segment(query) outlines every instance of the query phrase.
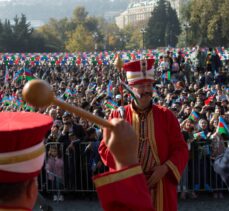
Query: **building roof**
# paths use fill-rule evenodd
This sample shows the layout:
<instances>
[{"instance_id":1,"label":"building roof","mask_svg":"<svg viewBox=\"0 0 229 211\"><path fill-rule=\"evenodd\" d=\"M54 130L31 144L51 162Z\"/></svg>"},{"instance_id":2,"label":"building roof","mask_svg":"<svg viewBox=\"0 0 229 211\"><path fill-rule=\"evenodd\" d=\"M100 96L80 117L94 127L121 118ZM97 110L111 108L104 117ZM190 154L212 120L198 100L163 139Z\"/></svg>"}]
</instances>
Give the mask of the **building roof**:
<instances>
[{"instance_id":1,"label":"building roof","mask_svg":"<svg viewBox=\"0 0 229 211\"><path fill-rule=\"evenodd\" d=\"M132 3L131 2L128 6L128 9L142 7L153 5L154 5L159 1L157 0L142 0L144 1L140 1Z\"/></svg>"}]
</instances>

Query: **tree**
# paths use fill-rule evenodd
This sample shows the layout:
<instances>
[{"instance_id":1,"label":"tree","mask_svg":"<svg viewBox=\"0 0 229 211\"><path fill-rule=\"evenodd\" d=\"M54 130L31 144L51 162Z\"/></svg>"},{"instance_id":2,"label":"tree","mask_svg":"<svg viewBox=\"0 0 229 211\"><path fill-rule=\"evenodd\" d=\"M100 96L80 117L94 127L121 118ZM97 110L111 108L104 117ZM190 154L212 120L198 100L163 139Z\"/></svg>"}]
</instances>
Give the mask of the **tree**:
<instances>
[{"instance_id":1,"label":"tree","mask_svg":"<svg viewBox=\"0 0 229 211\"><path fill-rule=\"evenodd\" d=\"M29 46L29 51L32 52L49 52L53 50L48 48L47 49L46 43L46 41L40 32L39 34L35 29L34 32L33 31L30 41L31 39Z\"/></svg>"},{"instance_id":2,"label":"tree","mask_svg":"<svg viewBox=\"0 0 229 211\"><path fill-rule=\"evenodd\" d=\"M21 52L23 52L28 51L29 47L29 45L32 33L33 33L33 29L31 28L31 24L28 22L27 21L26 16L23 14L22 14L20 19L17 15L14 19L14 25L11 26L13 35L14 37L13 41L14 45L14 51Z\"/></svg>"},{"instance_id":3,"label":"tree","mask_svg":"<svg viewBox=\"0 0 229 211\"><path fill-rule=\"evenodd\" d=\"M52 18L49 21L47 24L37 29L37 31L44 39L46 48L50 50L51 51L63 51L65 47L65 42L66 42L68 38L66 32L69 28L68 27L68 20L66 19L62 19L59 21Z\"/></svg>"},{"instance_id":4,"label":"tree","mask_svg":"<svg viewBox=\"0 0 229 211\"><path fill-rule=\"evenodd\" d=\"M98 28L101 34L101 39L100 41L102 45L101 44L102 49L111 50L117 48L118 44L118 39L120 36L120 31L116 24L114 23L109 23L103 18L97 18L98 22Z\"/></svg>"},{"instance_id":5,"label":"tree","mask_svg":"<svg viewBox=\"0 0 229 211\"><path fill-rule=\"evenodd\" d=\"M95 43L94 42L92 34L90 33L89 32L84 26L80 25L79 25L73 33L70 33L68 34L69 38L67 42L66 43L66 47L65 45L66 50L71 51L69 52L84 51L90 51L94 50Z\"/></svg>"},{"instance_id":6,"label":"tree","mask_svg":"<svg viewBox=\"0 0 229 211\"><path fill-rule=\"evenodd\" d=\"M5 52L5 51L16 52L24 52L29 50L29 45L33 30L31 27L29 21L28 23L26 17L23 13L20 18L16 15L14 19L14 24L11 24L9 20L5 20L4 24L1 23L0 32L0 42L1 50Z\"/></svg>"},{"instance_id":7,"label":"tree","mask_svg":"<svg viewBox=\"0 0 229 211\"><path fill-rule=\"evenodd\" d=\"M85 9L84 7L78 6L80 7L76 7L73 12L73 14L72 21L76 23L77 24L84 24L84 22L85 22L88 15L88 13Z\"/></svg>"},{"instance_id":8,"label":"tree","mask_svg":"<svg viewBox=\"0 0 229 211\"><path fill-rule=\"evenodd\" d=\"M222 43L220 43L221 46L226 45L228 46L229 44L229 24L228 26L229 20L229 5L227 1L224 1L224 4L220 5L219 11L220 9L221 13L221 27L220 25L222 32Z\"/></svg>"},{"instance_id":9,"label":"tree","mask_svg":"<svg viewBox=\"0 0 229 211\"><path fill-rule=\"evenodd\" d=\"M154 9L148 23L146 30L146 43L147 47L152 48L171 45L175 46L177 42L177 36L179 35L180 31L180 27L178 18L176 12L171 6L169 2L165 0L159 0L158 4L157 5Z\"/></svg>"},{"instance_id":10,"label":"tree","mask_svg":"<svg viewBox=\"0 0 229 211\"><path fill-rule=\"evenodd\" d=\"M10 51L13 52L13 45L14 47L12 40L13 42L13 33L10 22L9 20L5 20L4 24L2 26L2 31L0 35L0 45L2 49L0 49L4 52Z\"/></svg>"},{"instance_id":11,"label":"tree","mask_svg":"<svg viewBox=\"0 0 229 211\"><path fill-rule=\"evenodd\" d=\"M196 0L192 0L186 7L183 11L182 16L183 21L187 17L188 17L185 21L189 23L190 27L188 39L189 39L191 45L197 44L203 46L216 46L229 45L229 28L228 24L229 18L229 7L228 0L200 0L202 1Z\"/></svg>"},{"instance_id":12,"label":"tree","mask_svg":"<svg viewBox=\"0 0 229 211\"><path fill-rule=\"evenodd\" d=\"M123 30L124 35L125 33L126 39L126 49L132 50L133 49L137 49L141 48L142 38L142 36L140 32L141 26L141 24L133 26L131 25L126 26Z\"/></svg>"}]
</instances>

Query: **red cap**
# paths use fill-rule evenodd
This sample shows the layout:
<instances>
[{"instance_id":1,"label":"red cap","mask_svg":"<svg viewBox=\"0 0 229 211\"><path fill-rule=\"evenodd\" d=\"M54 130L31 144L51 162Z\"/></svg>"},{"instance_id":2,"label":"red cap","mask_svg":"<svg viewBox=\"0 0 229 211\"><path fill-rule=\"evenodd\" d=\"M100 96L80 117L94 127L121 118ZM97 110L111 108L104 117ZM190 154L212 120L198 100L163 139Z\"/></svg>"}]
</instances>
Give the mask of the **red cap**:
<instances>
[{"instance_id":1,"label":"red cap","mask_svg":"<svg viewBox=\"0 0 229 211\"><path fill-rule=\"evenodd\" d=\"M142 59L144 60L139 60L132 62L127 63L123 65L123 68L126 72L127 76L127 80L130 85L138 84L141 83L149 81L149 82L153 82L154 80L153 67L155 60L153 59Z\"/></svg>"},{"instance_id":2,"label":"red cap","mask_svg":"<svg viewBox=\"0 0 229 211\"><path fill-rule=\"evenodd\" d=\"M38 113L26 112L0 112L0 175L0 183L11 183L25 181L36 176L38 176L43 165L44 159L44 148L43 139L46 134L51 127L53 121L50 116L44 115Z\"/></svg>"}]
</instances>

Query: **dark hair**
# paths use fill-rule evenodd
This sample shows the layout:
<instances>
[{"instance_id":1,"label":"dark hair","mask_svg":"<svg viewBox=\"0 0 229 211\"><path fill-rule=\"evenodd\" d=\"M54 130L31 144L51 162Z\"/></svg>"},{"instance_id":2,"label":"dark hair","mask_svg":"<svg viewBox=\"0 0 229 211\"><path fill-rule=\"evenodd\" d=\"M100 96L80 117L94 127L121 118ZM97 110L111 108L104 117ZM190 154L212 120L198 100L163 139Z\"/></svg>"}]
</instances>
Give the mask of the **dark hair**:
<instances>
[{"instance_id":1,"label":"dark hair","mask_svg":"<svg viewBox=\"0 0 229 211\"><path fill-rule=\"evenodd\" d=\"M0 203L4 203L12 201L19 197L25 190L27 184L27 180L26 182L12 183L0 183Z\"/></svg>"},{"instance_id":2,"label":"dark hair","mask_svg":"<svg viewBox=\"0 0 229 211\"><path fill-rule=\"evenodd\" d=\"M91 127L87 129L87 135L89 136L96 132L96 129L93 127Z\"/></svg>"},{"instance_id":3,"label":"dark hair","mask_svg":"<svg viewBox=\"0 0 229 211\"><path fill-rule=\"evenodd\" d=\"M90 103L86 101L84 101L83 103L82 101L81 108L85 109L86 107L90 105Z\"/></svg>"},{"instance_id":4,"label":"dark hair","mask_svg":"<svg viewBox=\"0 0 229 211\"><path fill-rule=\"evenodd\" d=\"M64 112L63 116L61 117L71 117L71 113L67 112Z\"/></svg>"}]
</instances>

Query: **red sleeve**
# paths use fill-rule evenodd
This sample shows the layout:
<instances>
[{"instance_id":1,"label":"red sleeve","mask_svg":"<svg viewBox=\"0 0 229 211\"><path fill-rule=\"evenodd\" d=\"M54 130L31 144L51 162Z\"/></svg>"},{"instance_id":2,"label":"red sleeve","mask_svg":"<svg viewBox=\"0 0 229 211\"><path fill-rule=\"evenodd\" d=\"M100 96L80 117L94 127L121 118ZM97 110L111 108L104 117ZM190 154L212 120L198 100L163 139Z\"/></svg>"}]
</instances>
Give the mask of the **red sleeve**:
<instances>
[{"instance_id":1,"label":"red sleeve","mask_svg":"<svg viewBox=\"0 0 229 211\"><path fill-rule=\"evenodd\" d=\"M168 139L169 139L169 157L167 161L166 162L167 166L170 168L172 177L169 178L173 178L175 184L178 184L180 180L183 171L188 161L188 148L186 143L181 132L180 126L178 121L171 111L168 110L167 122L169 123L169 133L170 135Z\"/></svg>"},{"instance_id":2,"label":"red sleeve","mask_svg":"<svg viewBox=\"0 0 229 211\"><path fill-rule=\"evenodd\" d=\"M114 160L112 155L105 144L104 140L101 141L101 142L98 150L101 158L104 164L105 165L109 167L111 169L109 170L114 170L116 168Z\"/></svg>"},{"instance_id":3,"label":"red sleeve","mask_svg":"<svg viewBox=\"0 0 229 211\"><path fill-rule=\"evenodd\" d=\"M146 181L141 169L140 165L137 165L118 171L102 174L95 177L94 180L96 187L99 199L102 206L105 211L124 211L128 210L139 211L155 211L152 201L151 196L147 187Z\"/></svg>"},{"instance_id":4,"label":"red sleeve","mask_svg":"<svg viewBox=\"0 0 229 211\"><path fill-rule=\"evenodd\" d=\"M98 150L101 158L104 164L105 165L109 167L110 171L115 170L116 168L114 160L112 155L109 150L105 144L104 140L101 141L101 142ZM109 119L116 118L114 117L119 117L119 115L118 111L113 111L110 116Z\"/></svg>"}]
</instances>

